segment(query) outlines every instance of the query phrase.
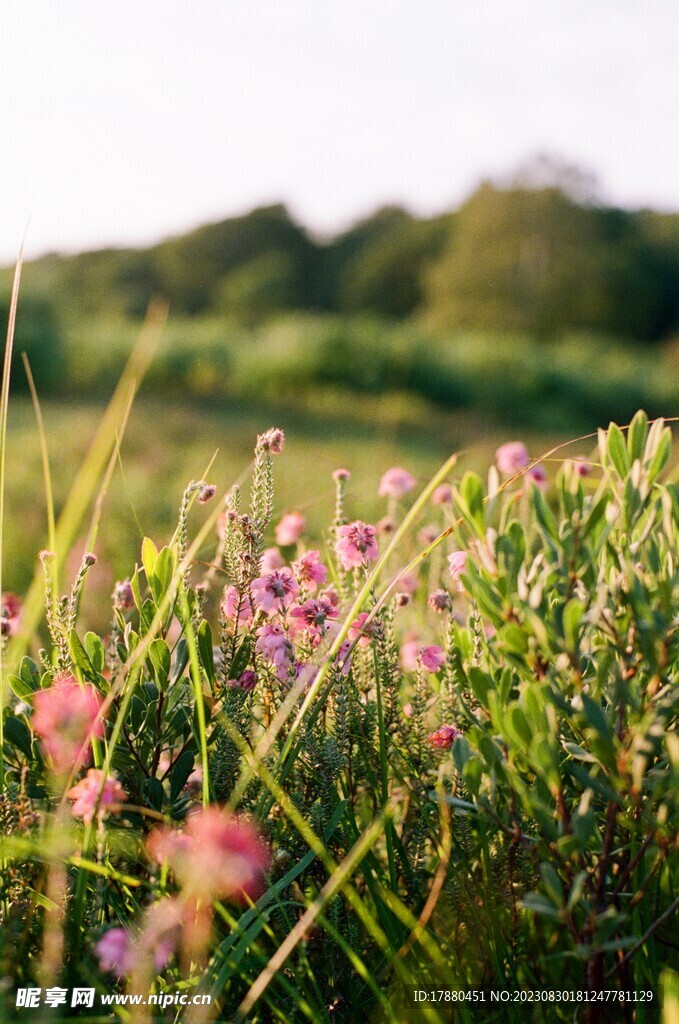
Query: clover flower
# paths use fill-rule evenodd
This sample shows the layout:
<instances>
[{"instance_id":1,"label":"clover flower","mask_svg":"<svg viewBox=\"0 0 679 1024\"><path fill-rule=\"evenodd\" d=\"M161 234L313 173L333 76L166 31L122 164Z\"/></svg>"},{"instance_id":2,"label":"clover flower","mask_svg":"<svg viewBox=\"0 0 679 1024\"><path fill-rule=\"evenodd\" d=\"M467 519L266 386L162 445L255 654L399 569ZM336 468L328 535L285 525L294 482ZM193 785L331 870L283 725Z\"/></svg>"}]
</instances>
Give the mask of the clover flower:
<instances>
[{"instance_id":1,"label":"clover flower","mask_svg":"<svg viewBox=\"0 0 679 1024\"><path fill-rule=\"evenodd\" d=\"M524 469L528 465L530 460L527 448L522 442L515 441L503 444L496 452L496 461L499 471L506 475L512 476Z\"/></svg>"},{"instance_id":2,"label":"clover flower","mask_svg":"<svg viewBox=\"0 0 679 1024\"><path fill-rule=\"evenodd\" d=\"M412 491L417 482L416 478L406 470L400 467L392 467L384 473L379 483L378 494L381 497L388 497L399 499L403 497Z\"/></svg>"},{"instance_id":3,"label":"clover flower","mask_svg":"<svg viewBox=\"0 0 679 1024\"><path fill-rule=\"evenodd\" d=\"M335 545L335 550L344 569L348 570L366 565L371 561L377 561L379 554L376 539L376 528L357 519L351 524L340 526L338 532L339 538Z\"/></svg>"}]
</instances>

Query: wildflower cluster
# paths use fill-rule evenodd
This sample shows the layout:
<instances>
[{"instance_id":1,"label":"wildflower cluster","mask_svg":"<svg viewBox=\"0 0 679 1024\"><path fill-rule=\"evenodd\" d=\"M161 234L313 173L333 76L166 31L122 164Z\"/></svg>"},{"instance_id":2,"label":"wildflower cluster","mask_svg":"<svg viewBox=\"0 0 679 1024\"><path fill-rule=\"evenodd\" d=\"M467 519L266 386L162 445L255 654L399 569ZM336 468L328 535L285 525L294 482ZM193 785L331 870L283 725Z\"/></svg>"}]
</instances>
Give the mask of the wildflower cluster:
<instances>
[{"instance_id":1,"label":"wildflower cluster","mask_svg":"<svg viewBox=\"0 0 679 1024\"><path fill-rule=\"evenodd\" d=\"M299 509L275 509L274 472L286 438L277 428L258 437L250 493L193 482L182 497L175 537L160 549L147 537L131 577L114 585L110 635L80 634L78 615L87 557L65 599L54 598L50 554L44 554L49 647L21 661L9 680L14 695L3 719L3 841L1 974L21 985L86 978L101 987L140 992L186 989L212 994L216 1018L315 1020L404 1019L403 985L512 989L552 987L630 989L631 950L637 988L658 985L658 944L671 937L678 822L676 717L679 500L675 486L662 482L671 442L668 428L639 414L625 435L615 426L601 433L598 452L546 470L519 441L501 446L486 482L472 472L423 484L405 467L388 468L375 488L385 504L383 520L365 522L346 468L327 481L328 529L312 535ZM194 558L190 525L195 514L212 517L217 535L210 561ZM3 642L8 658L21 616L18 598L3 597ZM36 892L44 893L29 924L25 909ZM476 1021L461 1005L460 1021Z\"/></svg>"}]
</instances>

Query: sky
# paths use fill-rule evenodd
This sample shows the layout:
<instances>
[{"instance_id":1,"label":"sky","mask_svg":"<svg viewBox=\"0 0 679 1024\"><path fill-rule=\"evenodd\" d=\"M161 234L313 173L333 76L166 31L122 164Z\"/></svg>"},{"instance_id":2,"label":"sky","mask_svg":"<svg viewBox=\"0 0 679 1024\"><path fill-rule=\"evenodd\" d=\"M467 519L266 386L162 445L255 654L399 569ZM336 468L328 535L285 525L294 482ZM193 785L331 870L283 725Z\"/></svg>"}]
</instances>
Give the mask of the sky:
<instances>
[{"instance_id":1,"label":"sky","mask_svg":"<svg viewBox=\"0 0 679 1024\"><path fill-rule=\"evenodd\" d=\"M620 205L679 210L679 138L674 121L679 87L679 4L672 0L397 0L3 0L0 39L0 261L14 260L26 229L26 253L145 243L270 202L285 201L297 217L318 233L332 233L385 203L400 202L419 213L434 213L461 203L482 177L505 174L537 152L549 151L596 174L605 198Z\"/></svg>"}]
</instances>

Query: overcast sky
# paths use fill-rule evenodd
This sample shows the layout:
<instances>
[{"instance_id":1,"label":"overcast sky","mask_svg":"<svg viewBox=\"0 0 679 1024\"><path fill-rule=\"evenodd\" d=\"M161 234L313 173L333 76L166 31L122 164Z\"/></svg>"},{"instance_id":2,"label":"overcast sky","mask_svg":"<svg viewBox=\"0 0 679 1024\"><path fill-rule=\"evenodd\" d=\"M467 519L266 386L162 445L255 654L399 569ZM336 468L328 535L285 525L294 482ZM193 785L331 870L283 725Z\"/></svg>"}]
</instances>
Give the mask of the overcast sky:
<instances>
[{"instance_id":1,"label":"overcast sky","mask_svg":"<svg viewBox=\"0 0 679 1024\"><path fill-rule=\"evenodd\" d=\"M296 215L318 231L333 231L382 203L398 201L425 213L458 204L482 176L505 172L538 150L550 150L597 173L607 197L619 203L679 210L679 137L676 114L679 91L679 5L676 0L452 0L8 0L3 0L0 33L0 260L14 259L28 218L28 253L150 241L267 202L285 200Z\"/></svg>"}]
</instances>

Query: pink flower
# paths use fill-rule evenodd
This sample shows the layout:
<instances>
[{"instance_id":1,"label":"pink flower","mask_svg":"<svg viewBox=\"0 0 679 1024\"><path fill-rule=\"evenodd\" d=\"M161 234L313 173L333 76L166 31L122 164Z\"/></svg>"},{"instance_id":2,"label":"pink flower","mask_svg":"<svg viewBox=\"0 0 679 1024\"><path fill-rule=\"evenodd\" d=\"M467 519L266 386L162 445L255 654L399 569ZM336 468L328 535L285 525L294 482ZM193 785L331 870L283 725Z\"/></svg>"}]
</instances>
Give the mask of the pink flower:
<instances>
[{"instance_id":1,"label":"pink flower","mask_svg":"<svg viewBox=\"0 0 679 1024\"><path fill-rule=\"evenodd\" d=\"M433 505L441 505L451 503L453 498L452 489L450 485L446 483L443 483L434 490L431 496L430 500Z\"/></svg>"},{"instance_id":2,"label":"pink flower","mask_svg":"<svg viewBox=\"0 0 679 1024\"><path fill-rule=\"evenodd\" d=\"M248 693L252 692L256 684L257 680L256 674L253 670L247 669L237 678L227 680L227 685L234 689L238 689Z\"/></svg>"},{"instance_id":3,"label":"pink flower","mask_svg":"<svg viewBox=\"0 0 679 1024\"><path fill-rule=\"evenodd\" d=\"M151 954L156 972L166 969L180 942L182 929L185 924L186 908L181 908L180 901L173 899L163 899L151 905L145 913L143 930L137 939L139 949L138 954L142 956Z\"/></svg>"},{"instance_id":4,"label":"pink flower","mask_svg":"<svg viewBox=\"0 0 679 1024\"><path fill-rule=\"evenodd\" d=\"M545 490L548 486L548 480L547 473L541 465L538 464L532 467L526 474L529 480L541 490Z\"/></svg>"},{"instance_id":5,"label":"pink flower","mask_svg":"<svg viewBox=\"0 0 679 1024\"><path fill-rule=\"evenodd\" d=\"M450 573L454 581L458 583L458 589L462 590L461 579L461 575L465 572L468 552L464 551L456 551L448 556Z\"/></svg>"},{"instance_id":6,"label":"pink flower","mask_svg":"<svg viewBox=\"0 0 679 1024\"><path fill-rule=\"evenodd\" d=\"M398 499L402 498L414 488L417 482L416 478L406 470L400 467L391 467L381 478L378 491L378 495L382 497L392 497Z\"/></svg>"},{"instance_id":7,"label":"pink flower","mask_svg":"<svg viewBox=\"0 0 679 1024\"><path fill-rule=\"evenodd\" d=\"M33 698L34 710L31 723L43 746L53 762L56 771L61 774L73 768L82 753L82 762L87 759L92 738L103 736L103 727L98 715L102 700L97 691L89 684L80 685L72 675L65 673L56 678L52 686L36 692Z\"/></svg>"},{"instance_id":8,"label":"pink flower","mask_svg":"<svg viewBox=\"0 0 679 1024\"><path fill-rule=\"evenodd\" d=\"M445 662L445 653L441 647L437 645L422 646L418 640L409 640L401 646L400 652L401 662L404 671L416 671L420 663L427 672L434 674L439 671Z\"/></svg>"},{"instance_id":9,"label":"pink flower","mask_svg":"<svg viewBox=\"0 0 679 1024\"><path fill-rule=\"evenodd\" d=\"M583 478L590 476L592 471L592 467L588 459L582 456L578 456L573 461L573 466L577 475Z\"/></svg>"},{"instance_id":10,"label":"pink flower","mask_svg":"<svg viewBox=\"0 0 679 1024\"><path fill-rule=\"evenodd\" d=\"M11 592L7 592L2 595L0 614L0 618L3 624L3 633L7 636L15 636L18 631L22 607L22 601L18 596Z\"/></svg>"},{"instance_id":11,"label":"pink flower","mask_svg":"<svg viewBox=\"0 0 679 1024\"><path fill-rule=\"evenodd\" d=\"M340 467L334 470L332 474L333 478L336 482L347 482L351 478L351 474L349 470Z\"/></svg>"},{"instance_id":12,"label":"pink flower","mask_svg":"<svg viewBox=\"0 0 679 1024\"><path fill-rule=\"evenodd\" d=\"M284 431L279 428L271 428L257 437L257 447L273 455L277 455L281 453L284 446L285 438Z\"/></svg>"},{"instance_id":13,"label":"pink flower","mask_svg":"<svg viewBox=\"0 0 679 1024\"><path fill-rule=\"evenodd\" d=\"M347 570L365 565L378 559L379 555L376 539L375 527L358 520L350 524L342 526L338 529L339 539L335 545L335 550L344 569Z\"/></svg>"},{"instance_id":14,"label":"pink flower","mask_svg":"<svg viewBox=\"0 0 679 1024\"><path fill-rule=\"evenodd\" d=\"M303 532L306 524L305 517L296 511L284 514L275 528L275 538L277 544L284 547L295 544Z\"/></svg>"},{"instance_id":15,"label":"pink flower","mask_svg":"<svg viewBox=\"0 0 679 1024\"><path fill-rule=\"evenodd\" d=\"M300 625L312 635L320 638L327 632L330 626L330 621L337 618L337 604L329 595L323 595L318 598L311 598L302 605L292 609L291 616L300 620Z\"/></svg>"},{"instance_id":16,"label":"pink flower","mask_svg":"<svg viewBox=\"0 0 679 1024\"><path fill-rule=\"evenodd\" d=\"M221 608L223 615L228 619L234 621L238 620L239 625L246 626L252 622L254 615L251 600L247 594L239 595L238 591L235 586L229 585L224 592Z\"/></svg>"},{"instance_id":17,"label":"pink flower","mask_svg":"<svg viewBox=\"0 0 679 1024\"><path fill-rule=\"evenodd\" d=\"M106 930L93 948L99 962L99 966L102 971L120 976L131 974L136 962L136 955L131 937L123 927L116 927Z\"/></svg>"},{"instance_id":18,"label":"pink flower","mask_svg":"<svg viewBox=\"0 0 679 1024\"><path fill-rule=\"evenodd\" d=\"M446 590L440 589L430 594L428 598L428 605L434 610L439 613L443 613L452 609L452 599L450 595Z\"/></svg>"},{"instance_id":19,"label":"pink flower","mask_svg":"<svg viewBox=\"0 0 679 1024\"><path fill-rule=\"evenodd\" d=\"M342 676L347 676L351 668L351 656L350 652L352 647L352 642L350 639L346 639L341 645L338 651L336 658L337 665Z\"/></svg>"},{"instance_id":20,"label":"pink flower","mask_svg":"<svg viewBox=\"0 0 679 1024\"><path fill-rule=\"evenodd\" d=\"M428 524L421 528L417 535L418 543L425 547L427 547L437 539L441 532L440 528L434 524Z\"/></svg>"},{"instance_id":21,"label":"pink flower","mask_svg":"<svg viewBox=\"0 0 679 1024\"><path fill-rule=\"evenodd\" d=\"M527 466L530 460L526 446L521 442L509 442L501 446L496 452L496 460L498 468L502 473L511 476L519 472Z\"/></svg>"},{"instance_id":22,"label":"pink flower","mask_svg":"<svg viewBox=\"0 0 679 1024\"><path fill-rule=\"evenodd\" d=\"M261 610L267 613L274 611L285 611L299 591L299 587L289 568L283 567L274 570L254 580L251 586L254 601Z\"/></svg>"},{"instance_id":23,"label":"pink flower","mask_svg":"<svg viewBox=\"0 0 679 1024\"><path fill-rule=\"evenodd\" d=\"M292 563L292 569L299 586L313 593L319 585L323 585L327 579L328 571L325 565L321 563L319 551L313 550L307 552L298 559Z\"/></svg>"},{"instance_id":24,"label":"pink flower","mask_svg":"<svg viewBox=\"0 0 679 1024\"><path fill-rule=\"evenodd\" d=\"M287 669L292 661L292 645L288 636L280 623L274 622L263 626L257 631L258 639L255 646L256 651L261 654L279 669Z\"/></svg>"},{"instance_id":25,"label":"pink flower","mask_svg":"<svg viewBox=\"0 0 679 1024\"><path fill-rule=\"evenodd\" d=\"M348 632L348 638L351 643L358 641L357 646L365 648L370 644L371 640L375 637L377 624L374 618L366 624L369 614L368 612L361 612L350 626Z\"/></svg>"},{"instance_id":26,"label":"pink flower","mask_svg":"<svg viewBox=\"0 0 679 1024\"><path fill-rule=\"evenodd\" d=\"M270 858L268 849L260 837L254 824L245 817L234 815L213 805L189 815L183 836L186 842L170 844L161 843L160 848L184 890L205 899L225 898L237 902L243 902L245 898L254 899L261 892L264 874L268 867ZM159 843L152 843L153 833L149 841L149 848L159 849Z\"/></svg>"},{"instance_id":27,"label":"pink flower","mask_svg":"<svg viewBox=\"0 0 679 1024\"><path fill-rule=\"evenodd\" d=\"M112 597L114 608L123 611L131 610L135 605L134 595L131 584L129 580L116 583Z\"/></svg>"},{"instance_id":28,"label":"pink flower","mask_svg":"<svg viewBox=\"0 0 679 1024\"><path fill-rule=\"evenodd\" d=\"M428 736L428 742L433 748L446 750L451 748L456 738L462 735L460 731L454 727L449 725L444 725Z\"/></svg>"},{"instance_id":29,"label":"pink flower","mask_svg":"<svg viewBox=\"0 0 679 1024\"><path fill-rule=\"evenodd\" d=\"M277 547L268 547L262 554L260 562L261 573L268 573L285 566L285 561Z\"/></svg>"},{"instance_id":30,"label":"pink flower","mask_svg":"<svg viewBox=\"0 0 679 1024\"><path fill-rule=\"evenodd\" d=\"M91 822L96 810L98 818L102 819L111 811L117 811L125 800L127 796L119 781L113 776L109 775L105 777L99 769L90 769L84 778L69 790L67 794L68 798L73 801L72 811L73 817L82 818L87 825Z\"/></svg>"}]
</instances>

